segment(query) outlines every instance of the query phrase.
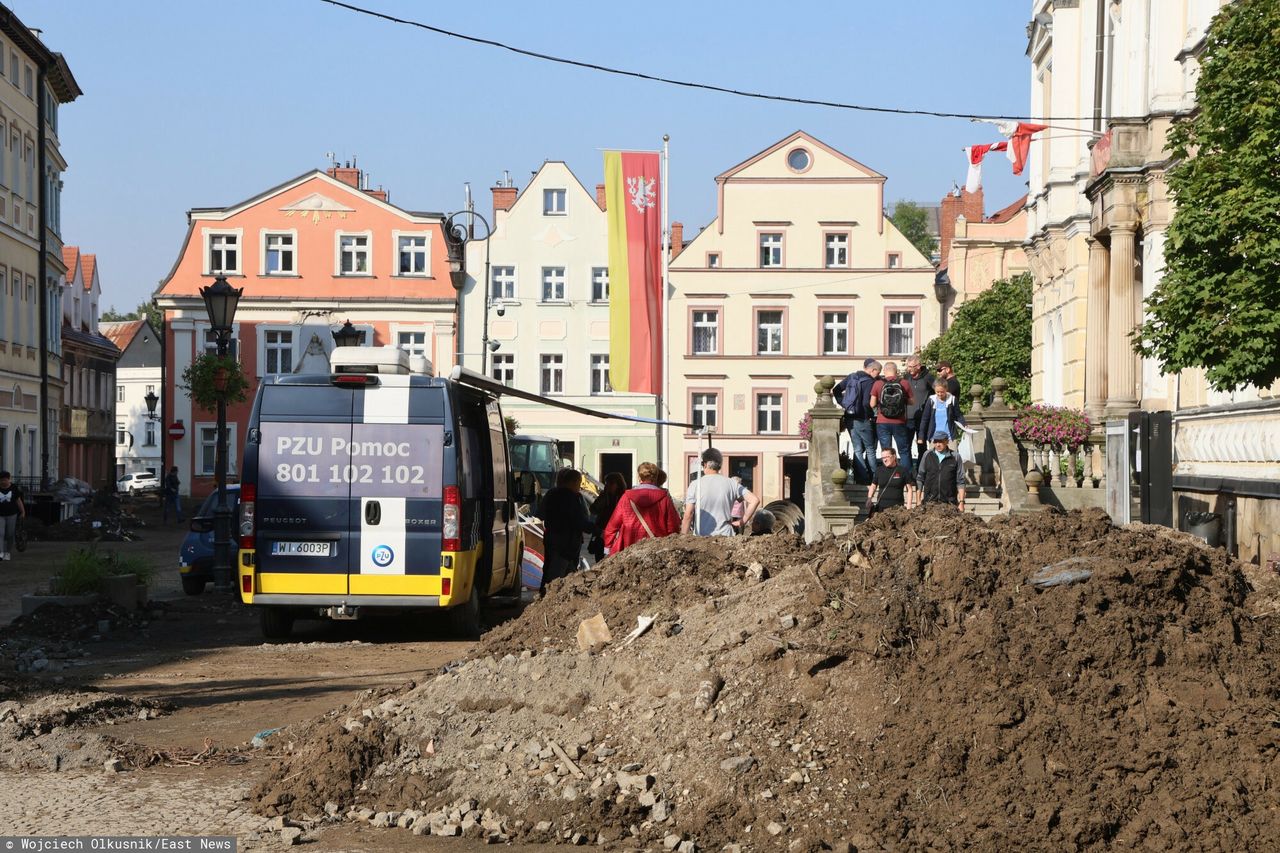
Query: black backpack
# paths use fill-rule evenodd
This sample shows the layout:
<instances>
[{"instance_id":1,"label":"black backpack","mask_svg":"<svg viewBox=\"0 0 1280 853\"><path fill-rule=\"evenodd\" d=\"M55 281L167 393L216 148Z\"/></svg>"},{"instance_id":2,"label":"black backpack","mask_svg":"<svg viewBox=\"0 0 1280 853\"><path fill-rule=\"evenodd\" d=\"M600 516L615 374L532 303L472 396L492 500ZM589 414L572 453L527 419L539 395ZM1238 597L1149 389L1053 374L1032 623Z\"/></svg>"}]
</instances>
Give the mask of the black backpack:
<instances>
[{"instance_id":1,"label":"black backpack","mask_svg":"<svg viewBox=\"0 0 1280 853\"><path fill-rule=\"evenodd\" d=\"M899 380L885 382L879 398L879 414L884 417L896 419L904 417L906 410L906 394Z\"/></svg>"},{"instance_id":2,"label":"black backpack","mask_svg":"<svg viewBox=\"0 0 1280 853\"><path fill-rule=\"evenodd\" d=\"M866 409L866 400L865 387L872 381L870 376L862 371L854 374L846 381L842 403L847 420L865 420L870 414Z\"/></svg>"}]
</instances>

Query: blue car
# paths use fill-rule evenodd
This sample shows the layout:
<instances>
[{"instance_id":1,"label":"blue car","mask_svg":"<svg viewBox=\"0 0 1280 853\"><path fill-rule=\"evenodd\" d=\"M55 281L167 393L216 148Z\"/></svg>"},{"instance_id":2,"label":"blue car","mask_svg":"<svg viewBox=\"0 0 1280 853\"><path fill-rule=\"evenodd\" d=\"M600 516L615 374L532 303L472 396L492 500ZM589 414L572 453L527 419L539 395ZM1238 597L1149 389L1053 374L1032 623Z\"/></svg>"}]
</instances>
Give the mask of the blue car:
<instances>
[{"instance_id":1,"label":"blue car","mask_svg":"<svg viewBox=\"0 0 1280 853\"><path fill-rule=\"evenodd\" d=\"M207 583L213 581L214 539L213 525L217 496L216 492L206 498L196 515L191 518L190 529L180 548L179 568L183 590L187 595L201 595ZM226 488L228 505L232 514L233 537L239 509L239 499L240 493L238 484L228 484Z\"/></svg>"}]
</instances>

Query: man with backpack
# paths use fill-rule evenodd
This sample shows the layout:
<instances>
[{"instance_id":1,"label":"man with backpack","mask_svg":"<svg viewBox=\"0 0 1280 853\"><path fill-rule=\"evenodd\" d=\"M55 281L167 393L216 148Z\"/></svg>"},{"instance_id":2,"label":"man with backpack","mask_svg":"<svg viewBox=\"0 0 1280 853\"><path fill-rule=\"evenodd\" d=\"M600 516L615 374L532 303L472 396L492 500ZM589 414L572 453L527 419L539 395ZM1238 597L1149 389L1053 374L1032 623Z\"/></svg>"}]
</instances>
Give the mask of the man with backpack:
<instances>
[{"instance_id":1,"label":"man with backpack","mask_svg":"<svg viewBox=\"0 0 1280 853\"><path fill-rule=\"evenodd\" d=\"M871 396L872 387L881 370L881 364L875 358L866 358L863 369L849 374L833 388L833 398L844 409L844 424L849 434L851 445L849 454L854 468L853 475L859 484L869 485L876 469L876 443Z\"/></svg>"},{"instance_id":2,"label":"man with backpack","mask_svg":"<svg viewBox=\"0 0 1280 853\"><path fill-rule=\"evenodd\" d=\"M910 384L899 379L896 362L887 362L884 366L883 376L873 384L870 401L876 413L876 432L881 451L896 446L897 456L905 478L910 484L911 464L911 446L914 442L908 424L908 407L915 401ZM908 503L912 502L911 486L907 486Z\"/></svg>"}]
</instances>

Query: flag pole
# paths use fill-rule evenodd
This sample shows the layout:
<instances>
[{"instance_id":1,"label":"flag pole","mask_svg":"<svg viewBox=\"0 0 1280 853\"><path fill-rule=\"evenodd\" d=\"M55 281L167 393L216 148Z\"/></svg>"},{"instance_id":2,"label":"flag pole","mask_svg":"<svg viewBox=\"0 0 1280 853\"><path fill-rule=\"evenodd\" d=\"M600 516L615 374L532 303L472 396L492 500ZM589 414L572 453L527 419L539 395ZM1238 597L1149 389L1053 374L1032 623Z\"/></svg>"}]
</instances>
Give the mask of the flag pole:
<instances>
[{"instance_id":1,"label":"flag pole","mask_svg":"<svg viewBox=\"0 0 1280 853\"><path fill-rule=\"evenodd\" d=\"M656 416L659 421L663 420L669 380L668 349L669 311L668 313L670 239L669 214L668 204L669 194L668 184L669 174L669 135L664 133L661 158L661 198L663 217L663 235L661 277L661 309L662 325L659 354L661 361L661 384L655 401L657 410ZM666 444L667 432L660 424L657 428L657 445L658 467L665 470L665 461L668 454Z\"/></svg>"}]
</instances>

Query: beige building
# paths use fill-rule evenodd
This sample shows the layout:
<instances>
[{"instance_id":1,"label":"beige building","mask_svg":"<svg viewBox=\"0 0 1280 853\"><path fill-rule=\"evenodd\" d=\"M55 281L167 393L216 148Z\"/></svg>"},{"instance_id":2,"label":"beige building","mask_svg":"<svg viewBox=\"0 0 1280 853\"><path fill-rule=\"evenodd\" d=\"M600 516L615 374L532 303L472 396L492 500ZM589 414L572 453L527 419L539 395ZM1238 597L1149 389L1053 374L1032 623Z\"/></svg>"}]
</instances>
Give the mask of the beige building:
<instances>
[{"instance_id":1,"label":"beige building","mask_svg":"<svg viewBox=\"0 0 1280 853\"><path fill-rule=\"evenodd\" d=\"M0 468L8 469L30 490L58 476L58 415L61 404L61 283L65 270L61 259L60 214L61 173L67 168L58 148L58 107L82 94L62 55L53 52L8 8L0 5Z\"/></svg>"},{"instance_id":2,"label":"beige building","mask_svg":"<svg viewBox=\"0 0 1280 853\"><path fill-rule=\"evenodd\" d=\"M996 281L1011 278L1028 271L1027 257L1023 245L1027 232L1026 195L989 216L985 216L983 191L980 187L974 194L960 188L949 194L940 203L940 226L938 283L949 285L954 292L947 301L948 314L952 316L961 305L985 292Z\"/></svg>"},{"instance_id":3,"label":"beige building","mask_svg":"<svg viewBox=\"0 0 1280 853\"><path fill-rule=\"evenodd\" d=\"M615 392L609 378L609 283L607 229L603 184L590 194L563 161L545 161L521 192L513 186L493 187L493 235L467 244L466 280L461 297L461 326L464 351L458 362L471 369L484 372L509 385L586 408L654 418L654 396ZM504 401L504 412L518 420L522 434L551 436L559 441L562 455L597 479L616 471L632 484L638 463L657 460L657 431L653 425L598 418L512 397ZM486 263L488 267L489 299L485 298Z\"/></svg>"},{"instance_id":4,"label":"beige building","mask_svg":"<svg viewBox=\"0 0 1280 853\"><path fill-rule=\"evenodd\" d=\"M1275 389L1246 388L1230 395L1209 392L1200 370L1162 376L1160 364L1134 355L1128 336L1143 319L1143 302L1159 283L1164 267L1165 234L1173 212L1165 180L1167 134L1173 120L1194 109L1198 61L1209 22L1226 0L1109 0L1105 3L1033 0L1028 50L1032 63L1032 116L1052 116L1054 128L1031 147L1028 254L1035 282L1034 313L1033 398L1085 408L1096 421L1124 418L1133 410L1173 411L1174 523L1180 525L1190 511L1208 509L1222 514L1229 544L1245 560L1280 553L1280 403Z\"/></svg>"},{"instance_id":5,"label":"beige building","mask_svg":"<svg viewBox=\"0 0 1280 853\"><path fill-rule=\"evenodd\" d=\"M869 357L902 360L936 336L940 318L932 265L884 216L884 176L806 133L798 131L716 177L717 215L670 263L670 417L712 429L714 444L726 454L726 474L740 476L764 500L787 498L802 503L808 449L798 423L813 403L815 381L826 374L843 377ZM694 471L706 438L674 427L667 434L670 470ZM682 495L686 484L673 475L672 491Z\"/></svg>"}]
</instances>

